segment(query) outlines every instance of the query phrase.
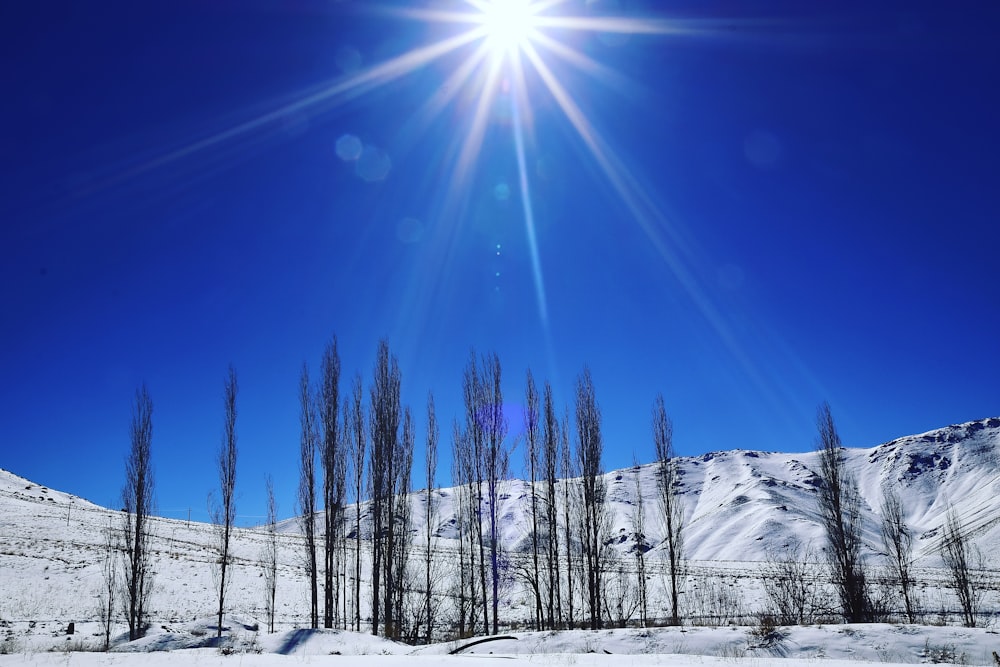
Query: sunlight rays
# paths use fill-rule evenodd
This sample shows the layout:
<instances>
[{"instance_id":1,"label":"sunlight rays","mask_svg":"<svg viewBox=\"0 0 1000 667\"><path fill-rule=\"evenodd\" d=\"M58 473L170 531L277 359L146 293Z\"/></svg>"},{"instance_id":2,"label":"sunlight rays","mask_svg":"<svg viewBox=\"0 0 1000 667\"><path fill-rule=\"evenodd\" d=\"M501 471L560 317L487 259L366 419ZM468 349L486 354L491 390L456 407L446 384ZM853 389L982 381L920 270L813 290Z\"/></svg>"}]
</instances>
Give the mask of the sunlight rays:
<instances>
[{"instance_id":1,"label":"sunlight rays","mask_svg":"<svg viewBox=\"0 0 1000 667\"><path fill-rule=\"evenodd\" d=\"M296 113L316 115L399 80L447 57L461 57L435 92L420 107L415 118L426 128L462 95L475 101L452 140L444 179L447 187L439 213L443 219L461 219L468 188L475 173L497 108L505 108L511 123L511 148L517 171L516 178L539 318L547 330L548 319L542 259L537 237L528 154L533 145L533 98L544 94L553 100L653 246L723 338L728 338L723 319L714 312L678 253L678 240L664 238L670 227L657 218L655 208L574 99L549 59L620 91L638 84L556 37L570 33L674 35L704 32L707 25L653 18L561 14L568 4L565 0L456 0L450 8L369 7L371 13L445 29L442 37L358 72L314 89L287 104L135 167L126 177L153 169L269 128ZM528 71L542 82L538 90L529 90Z\"/></svg>"},{"instance_id":2,"label":"sunlight rays","mask_svg":"<svg viewBox=\"0 0 1000 667\"><path fill-rule=\"evenodd\" d=\"M392 59L339 81L319 87L315 92L309 93L290 103L153 159L108 179L95 187L106 187L245 136L279 122L294 114L308 112L314 115L324 110L324 105L336 106L416 71L420 68L468 44L483 39L484 32L480 27L402 54Z\"/></svg>"},{"instance_id":3,"label":"sunlight rays","mask_svg":"<svg viewBox=\"0 0 1000 667\"><path fill-rule=\"evenodd\" d=\"M665 21L592 16L559 16L547 13L565 4L565 0L464 0L470 11L407 8L391 12L400 17L432 24L468 24L470 33L477 33L477 46L472 57L465 61L449 78L449 100L455 96L459 85L477 85L478 99L459 141L461 148L450 179L451 187L444 208L450 218L453 211L462 209L457 201L463 198L466 184L480 156L490 120L489 116L502 94L510 108L519 193L539 320L548 332L548 312L542 263L537 237L528 166L526 133L533 125L531 94L528 88L524 56L542 80L548 93L558 104L622 199L635 198L623 184L623 179L590 124L535 48L536 44L563 62L607 85L620 89L630 87L627 78L546 33L546 29L609 33L674 34L685 32L685 27ZM666 247L632 202L628 207L676 274L676 260L671 262ZM443 101L434 105L437 110L443 109Z\"/></svg>"},{"instance_id":4,"label":"sunlight rays","mask_svg":"<svg viewBox=\"0 0 1000 667\"><path fill-rule=\"evenodd\" d=\"M535 228L534 215L531 198L531 193L526 164L524 137L524 126L520 113L520 100L526 91L523 75L515 84L513 89L514 95L512 102L513 110L513 123L519 179L527 240L539 315L543 326L548 330L548 317L545 288Z\"/></svg>"}]
</instances>

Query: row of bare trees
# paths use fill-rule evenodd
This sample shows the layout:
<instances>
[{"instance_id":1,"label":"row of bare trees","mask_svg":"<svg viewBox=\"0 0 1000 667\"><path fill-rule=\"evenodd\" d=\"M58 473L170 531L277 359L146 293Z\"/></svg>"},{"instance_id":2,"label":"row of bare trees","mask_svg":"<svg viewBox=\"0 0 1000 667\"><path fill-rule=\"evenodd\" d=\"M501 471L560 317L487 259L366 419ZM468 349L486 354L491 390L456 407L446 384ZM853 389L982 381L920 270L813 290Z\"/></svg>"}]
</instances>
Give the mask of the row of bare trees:
<instances>
[{"instance_id":1,"label":"row of bare trees","mask_svg":"<svg viewBox=\"0 0 1000 667\"><path fill-rule=\"evenodd\" d=\"M427 395L425 488L421 495L424 542L420 575L411 556L414 527L410 497L416 429L410 407L401 405L399 366L386 341L379 343L366 407L360 374L342 397L337 342L334 337L325 349L315 387L305 365L300 376L300 478L297 501L304 540L310 626L319 627L321 589L323 626L362 629L363 620L373 633L411 641L430 641L443 600L452 600L456 630L461 635L500 632L502 599L516 578L529 591L535 628L600 627L635 617L644 626L650 618L646 553L649 547L643 488L636 474L636 504L630 517L634 563L611 559L610 519L602 460L601 412L589 368L577 377L572 428L568 409L560 422L549 382L539 391L530 370L526 374L523 421L529 516L525 554L505 553L504 502L511 492L510 455L519 443L511 442L502 391L502 371L497 354L471 355L463 375L464 415L453 423L452 462L458 569L447 591L436 566L438 428L433 395ZM131 639L141 636L146 624L152 580L148 526L153 507L152 402L144 386L136 392L123 498L123 527L106 544L105 581L110 582L100 604L109 643L117 580ZM824 554L843 620L862 623L885 617L885 602L872 593L873 579L862 560L861 499L856 480L849 471L829 406L823 403L818 412L819 470L818 507L825 533ZM670 624L681 624L686 581L684 542L685 517L679 493L683 485L673 449L673 428L662 396L655 398L651 417L657 514ZM222 634L232 560L231 541L235 518L237 377L231 366L224 382L224 428L218 457L220 497L210 503L218 537L216 567L218 635ZM775 615L782 623L806 623L817 611L814 571L805 554L792 551L770 561L764 587ZM881 536L889 573L877 579L896 582L907 620L917 619L912 543L899 496L887 488L881 503ZM976 625L982 593L976 573L979 556L953 510L942 529L941 551L968 626ZM277 588L277 504L268 478L268 539L261 555L268 626L273 631ZM369 618L362 619L362 553L370 553ZM349 492L353 497L353 517L346 514ZM353 563L349 557L348 540L353 540Z\"/></svg>"},{"instance_id":2,"label":"row of bare trees","mask_svg":"<svg viewBox=\"0 0 1000 667\"><path fill-rule=\"evenodd\" d=\"M370 619L366 619L373 633L399 638L430 640L441 600L454 592L459 633L497 633L501 625L501 599L516 575L533 590L536 627L570 627L583 623L597 629L614 615L605 595L610 526L602 464L601 415L590 371L586 368L577 380L574 426L571 430L568 410L560 425L551 387L546 381L541 400L530 370L527 374L525 428L531 499L531 563L517 571L504 549L502 510L510 473L510 438L502 391L502 370L497 354L471 355L463 377L464 419L453 426L453 474L458 494L459 584L455 591L434 591L440 577L434 570L437 444L439 433L432 394L427 402L426 484L423 500L425 542L422 587L410 573L411 523L409 497L415 436L411 410L400 403L400 370L385 340L379 343L367 407L364 403L361 377L356 375L350 393L340 403L340 362L335 337L324 349L318 382L314 385L304 364L299 381L300 423L298 509L302 528L310 626L319 627L321 589L323 626L362 628L362 539L370 546ZM124 576L131 639L143 633L152 581L147 526L152 509L152 476L150 456L152 402L144 387L136 395L125 493ZM221 637L231 576L237 454L237 376L230 366L224 385L224 428L218 458L220 497L210 496L211 517L217 528L217 634ZM680 535L682 516L673 497L674 478L669 426L661 397L654 415L660 497L668 518L675 622L681 570ZM272 482L267 479L268 538L260 556L268 627L274 628L278 568L277 509ZM644 516L636 523L637 557L641 568L645 551ZM353 523L353 573L348 572L347 527ZM349 478L354 504L353 522L345 514ZM368 525L362 526L362 496L367 495ZM645 573L642 578L643 619L646 610ZM420 587L420 604L410 599Z\"/></svg>"},{"instance_id":3,"label":"row of bare trees","mask_svg":"<svg viewBox=\"0 0 1000 667\"><path fill-rule=\"evenodd\" d=\"M386 340L379 342L366 411L361 375L355 375L349 394L340 400L340 362L335 337L323 351L318 388L314 388L304 364L299 383L300 420L299 485L297 504L304 537L304 563L309 582L310 626L319 627L319 590L323 591L323 626L361 629L362 587L363 497L367 495L368 538L371 548L370 626L373 632L395 638L409 636L415 625L408 611L410 583L411 511L409 500L415 443L415 427L411 409L401 404L401 372ZM428 397L427 521L432 519L431 483L435 477L437 429L432 396ZM423 622L428 628L434 603L428 583ZM352 518L346 515L348 489L353 496L354 512ZM429 582L432 545L428 540L426 578ZM353 563L348 554L347 541L353 537ZM318 515L322 515L322 531L317 530ZM322 571L317 551L322 550Z\"/></svg>"}]
</instances>

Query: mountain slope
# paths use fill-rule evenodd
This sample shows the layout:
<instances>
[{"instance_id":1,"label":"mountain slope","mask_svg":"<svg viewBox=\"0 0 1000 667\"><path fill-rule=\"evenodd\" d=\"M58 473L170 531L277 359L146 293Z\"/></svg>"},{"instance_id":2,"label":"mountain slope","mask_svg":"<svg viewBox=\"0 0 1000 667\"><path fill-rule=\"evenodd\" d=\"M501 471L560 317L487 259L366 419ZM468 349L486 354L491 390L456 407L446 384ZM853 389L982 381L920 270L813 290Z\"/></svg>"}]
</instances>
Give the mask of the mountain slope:
<instances>
[{"instance_id":1,"label":"mountain slope","mask_svg":"<svg viewBox=\"0 0 1000 667\"><path fill-rule=\"evenodd\" d=\"M952 506L984 554L994 554L1000 546L1000 417L948 427L898 439L872 448L845 450L846 466L857 478L863 503L864 533L870 558L880 550L879 509L884 488L892 487L901 496L907 522L916 537L914 547L921 566L934 567L941 565L937 550L940 528ZM686 523L685 543L688 557L697 561L765 561L770 553L798 544L822 547L823 537L816 497L820 482L818 453L787 454L738 450L678 458L678 473ZM637 546L630 519L638 500L636 476L646 512L646 545L654 556L662 549L663 536L655 494L655 466L651 464L607 473L608 505L612 515L613 548L624 554ZM517 552L530 547L530 485L517 479L508 483L501 510L505 545ZM442 489L438 496L437 536L454 536L454 489ZM411 495L415 537L423 538L423 493Z\"/></svg>"}]
</instances>

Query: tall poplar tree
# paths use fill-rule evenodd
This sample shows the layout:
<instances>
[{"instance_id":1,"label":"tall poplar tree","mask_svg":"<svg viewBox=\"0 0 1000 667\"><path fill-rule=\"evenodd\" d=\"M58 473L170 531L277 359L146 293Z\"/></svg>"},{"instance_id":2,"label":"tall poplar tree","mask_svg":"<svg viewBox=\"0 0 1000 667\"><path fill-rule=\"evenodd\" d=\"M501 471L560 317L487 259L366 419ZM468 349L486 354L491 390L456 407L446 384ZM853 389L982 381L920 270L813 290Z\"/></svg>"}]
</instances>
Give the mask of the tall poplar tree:
<instances>
[{"instance_id":1,"label":"tall poplar tree","mask_svg":"<svg viewBox=\"0 0 1000 667\"><path fill-rule=\"evenodd\" d=\"M218 567L219 573L218 588L217 637L221 639L222 633L225 598L229 581L229 569L232 559L230 548L231 536L236 517L235 492L237 453L237 441L236 426L237 408L236 403L238 388L236 370L230 365L225 383L224 394L225 417L222 442L218 456L218 465L220 488L220 505L213 509L213 522L217 529Z\"/></svg>"},{"instance_id":2,"label":"tall poplar tree","mask_svg":"<svg viewBox=\"0 0 1000 667\"><path fill-rule=\"evenodd\" d=\"M310 628L317 629L319 624L318 613L318 580L315 525L316 503L316 477L315 462L319 435L316 411L307 366L303 363L299 387L300 413L300 476L298 494L298 503L301 514L300 518L305 538L305 565L309 582L310 606Z\"/></svg>"}]
</instances>

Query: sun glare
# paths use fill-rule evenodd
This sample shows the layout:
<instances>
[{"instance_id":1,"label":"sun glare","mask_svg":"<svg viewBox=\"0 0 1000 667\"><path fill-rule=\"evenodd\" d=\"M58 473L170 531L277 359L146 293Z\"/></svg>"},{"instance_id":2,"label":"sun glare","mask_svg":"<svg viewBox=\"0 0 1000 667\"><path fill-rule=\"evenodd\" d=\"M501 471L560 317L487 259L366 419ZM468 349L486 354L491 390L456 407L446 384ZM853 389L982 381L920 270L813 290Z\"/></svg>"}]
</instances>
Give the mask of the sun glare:
<instances>
[{"instance_id":1,"label":"sun glare","mask_svg":"<svg viewBox=\"0 0 1000 667\"><path fill-rule=\"evenodd\" d=\"M291 103L148 162L136 171L149 170L283 121L294 114L316 114L398 80L458 52L466 55L447 75L447 83L430 97L419 115L426 124L467 91L461 103L468 112L460 131L450 133L453 177L440 217L446 218L462 210L462 201L492 121L501 107L512 128L511 147L517 162L517 192L507 194L521 200L540 319L546 323L547 311L541 258L536 237L531 184L532 172L530 154L536 146L533 119L534 99L547 93L561 111L603 173L628 206L650 239L672 265L678 264L658 229L653 208L627 169L574 99L572 93L561 80L559 70L566 67L586 74L597 84L617 88L624 78L607 65L558 38L568 32L580 35L668 35L706 31L704 27L660 18L594 14L589 9L600 0L573 3L584 6L585 12L566 10L567 0L437 0L422 8L418 2L391 9L377 8L372 10L396 18L437 25L459 26L437 41L429 42L308 92ZM357 146L343 149L350 155L357 153Z\"/></svg>"},{"instance_id":2,"label":"sun glare","mask_svg":"<svg viewBox=\"0 0 1000 667\"><path fill-rule=\"evenodd\" d=\"M530 0L493 0L481 6L482 22L492 51L497 55L507 54L524 46L531 37L537 23L537 9Z\"/></svg>"}]
</instances>

